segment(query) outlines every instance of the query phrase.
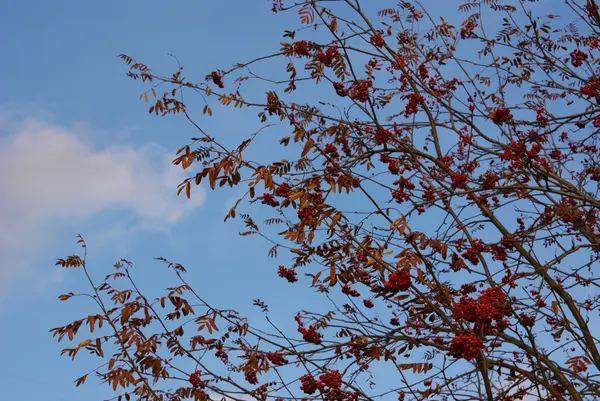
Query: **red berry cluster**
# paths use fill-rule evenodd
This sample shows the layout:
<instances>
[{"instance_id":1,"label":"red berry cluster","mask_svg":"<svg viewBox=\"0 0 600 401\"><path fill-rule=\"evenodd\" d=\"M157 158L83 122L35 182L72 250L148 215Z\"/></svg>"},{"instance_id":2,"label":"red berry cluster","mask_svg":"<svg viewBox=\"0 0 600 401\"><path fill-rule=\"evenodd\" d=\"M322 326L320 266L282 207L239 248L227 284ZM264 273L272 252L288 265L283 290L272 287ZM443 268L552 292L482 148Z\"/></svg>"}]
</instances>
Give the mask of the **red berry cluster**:
<instances>
[{"instance_id":1,"label":"red berry cluster","mask_svg":"<svg viewBox=\"0 0 600 401\"><path fill-rule=\"evenodd\" d=\"M381 34L378 33L371 36L370 41L374 46L378 48L382 48L385 44L385 42Z\"/></svg>"},{"instance_id":2,"label":"red berry cluster","mask_svg":"<svg viewBox=\"0 0 600 401\"><path fill-rule=\"evenodd\" d=\"M266 354L267 359L274 365L276 366L280 366L288 363L288 360L282 355L278 353L272 352L270 352Z\"/></svg>"},{"instance_id":3,"label":"red berry cluster","mask_svg":"<svg viewBox=\"0 0 600 401\"><path fill-rule=\"evenodd\" d=\"M402 177L397 181L393 184L399 184L399 188L391 193L392 197L396 202L401 203L408 201L411 197L411 191L416 187L411 182ZM389 171L393 171L393 165L391 170Z\"/></svg>"},{"instance_id":4,"label":"red berry cluster","mask_svg":"<svg viewBox=\"0 0 600 401\"><path fill-rule=\"evenodd\" d=\"M590 174L589 176L591 180L598 182L600 182L600 168L597 167L590 170Z\"/></svg>"},{"instance_id":5,"label":"red berry cluster","mask_svg":"<svg viewBox=\"0 0 600 401\"><path fill-rule=\"evenodd\" d=\"M331 388L340 389L342 385L342 377L339 371L335 370L332 370L320 376L320 381L321 387L327 387Z\"/></svg>"},{"instance_id":6,"label":"red berry cluster","mask_svg":"<svg viewBox=\"0 0 600 401\"><path fill-rule=\"evenodd\" d=\"M463 319L474 324L475 330L479 331L488 332L495 324L495 328L502 329L504 325L503 319L511 315L511 311L509 303L503 290L498 287L494 287L483 290L477 300L464 295L458 302L454 304L454 317L458 319Z\"/></svg>"},{"instance_id":7,"label":"red berry cluster","mask_svg":"<svg viewBox=\"0 0 600 401\"><path fill-rule=\"evenodd\" d=\"M480 260L479 257L479 253L473 249L471 247L461 254L462 257L470 262L474 265L478 265Z\"/></svg>"},{"instance_id":8,"label":"red berry cluster","mask_svg":"<svg viewBox=\"0 0 600 401\"><path fill-rule=\"evenodd\" d=\"M460 293L463 295L467 295L473 293L477 291L475 286L472 284L464 284L462 285L461 286Z\"/></svg>"},{"instance_id":9,"label":"red berry cluster","mask_svg":"<svg viewBox=\"0 0 600 401\"><path fill-rule=\"evenodd\" d=\"M510 269L506 269L506 273L504 277L502 279L502 283L507 285L511 288L515 288L518 286L517 283L518 280L524 277L526 277L526 273L524 272L517 272L513 274L512 273Z\"/></svg>"},{"instance_id":10,"label":"red berry cluster","mask_svg":"<svg viewBox=\"0 0 600 401\"><path fill-rule=\"evenodd\" d=\"M549 119L548 118L546 114L546 110L544 108L540 108L536 110L536 120L542 127L546 127L548 124Z\"/></svg>"},{"instance_id":11,"label":"red berry cluster","mask_svg":"<svg viewBox=\"0 0 600 401\"><path fill-rule=\"evenodd\" d=\"M365 80L359 80L355 83L352 86L349 90L348 93L351 98L359 102L366 102L369 97L369 91L373 84L371 79L367 79Z\"/></svg>"},{"instance_id":12,"label":"red berry cluster","mask_svg":"<svg viewBox=\"0 0 600 401\"><path fill-rule=\"evenodd\" d=\"M275 189L274 194L277 196L282 197L288 197L291 191L291 187L287 182L280 185Z\"/></svg>"},{"instance_id":13,"label":"red berry cluster","mask_svg":"<svg viewBox=\"0 0 600 401\"><path fill-rule=\"evenodd\" d=\"M492 254L492 258L495 260L500 261L506 261L507 259L507 251L505 247L501 245L497 244L495 244L490 246L490 250Z\"/></svg>"},{"instance_id":14,"label":"red berry cluster","mask_svg":"<svg viewBox=\"0 0 600 401\"><path fill-rule=\"evenodd\" d=\"M298 330L303 336L303 339L308 342L311 343L318 345L322 342L320 334L319 334L313 326L309 326L308 330L302 327L299 327Z\"/></svg>"},{"instance_id":15,"label":"red berry cluster","mask_svg":"<svg viewBox=\"0 0 600 401\"><path fill-rule=\"evenodd\" d=\"M214 84L218 86L220 88L224 88L224 85L222 81L222 77L221 74L215 71L213 72L212 72L210 76Z\"/></svg>"},{"instance_id":16,"label":"red berry cluster","mask_svg":"<svg viewBox=\"0 0 600 401\"><path fill-rule=\"evenodd\" d=\"M561 384L556 383L551 386L559 393L562 394L564 394L566 390Z\"/></svg>"},{"instance_id":17,"label":"red berry cluster","mask_svg":"<svg viewBox=\"0 0 600 401\"><path fill-rule=\"evenodd\" d=\"M201 376L201 372L197 370L190 375L188 380L192 386L196 388L201 386L202 385Z\"/></svg>"},{"instance_id":18,"label":"red berry cluster","mask_svg":"<svg viewBox=\"0 0 600 401\"><path fill-rule=\"evenodd\" d=\"M401 187L401 188L397 190L392 191L392 197L396 202L401 203L408 201L411 197L411 193L406 191L406 187ZM411 187L407 188L410 190L410 189L414 189L414 184L410 183Z\"/></svg>"},{"instance_id":19,"label":"red berry cluster","mask_svg":"<svg viewBox=\"0 0 600 401\"><path fill-rule=\"evenodd\" d=\"M317 345L321 344L322 340L320 335L312 325L307 329L303 326L299 313L295 318L298 324L298 331L303 335L303 339L306 341Z\"/></svg>"},{"instance_id":20,"label":"red berry cluster","mask_svg":"<svg viewBox=\"0 0 600 401\"><path fill-rule=\"evenodd\" d=\"M587 0L585 8L586 11L590 17L594 18L598 12L598 5L594 2L590 0Z\"/></svg>"},{"instance_id":21,"label":"red berry cluster","mask_svg":"<svg viewBox=\"0 0 600 401\"><path fill-rule=\"evenodd\" d=\"M344 97L348 95L348 91L345 88L344 83L340 82L335 82L333 84L334 90L335 90L337 95L341 97Z\"/></svg>"},{"instance_id":22,"label":"red berry cluster","mask_svg":"<svg viewBox=\"0 0 600 401\"><path fill-rule=\"evenodd\" d=\"M314 193L309 193L310 198L310 202L315 205L321 205L324 201L323 194L319 187L318 189L316 189ZM314 211L315 212L314 216L316 220L317 215L316 211Z\"/></svg>"},{"instance_id":23,"label":"red berry cluster","mask_svg":"<svg viewBox=\"0 0 600 401\"><path fill-rule=\"evenodd\" d=\"M423 63L419 65L418 69L418 73L419 77L423 80L427 80L425 79L429 78L429 73L425 64Z\"/></svg>"},{"instance_id":24,"label":"red berry cluster","mask_svg":"<svg viewBox=\"0 0 600 401\"><path fill-rule=\"evenodd\" d=\"M505 107L499 107L493 111L490 115L490 118L495 124L500 125L508 121L513 117L509 109Z\"/></svg>"},{"instance_id":25,"label":"red berry cluster","mask_svg":"<svg viewBox=\"0 0 600 401\"><path fill-rule=\"evenodd\" d=\"M388 169L390 172L391 173L395 175L399 174L400 170L399 168L399 164L398 160L396 160L390 159L388 162Z\"/></svg>"},{"instance_id":26,"label":"red berry cluster","mask_svg":"<svg viewBox=\"0 0 600 401\"><path fill-rule=\"evenodd\" d=\"M316 392L318 388L317 382L315 378L309 373L300 377L301 387L300 386L301 391L302 391L307 394L312 394Z\"/></svg>"},{"instance_id":27,"label":"red berry cluster","mask_svg":"<svg viewBox=\"0 0 600 401\"><path fill-rule=\"evenodd\" d=\"M536 321L535 316L531 315L528 315L524 313L523 313L519 316L522 325L528 327L532 327L534 326Z\"/></svg>"},{"instance_id":28,"label":"red berry cluster","mask_svg":"<svg viewBox=\"0 0 600 401\"><path fill-rule=\"evenodd\" d=\"M344 137L339 138L339 140L342 147L342 151L347 155L345 156L350 156L352 152L350 147L348 139Z\"/></svg>"},{"instance_id":29,"label":"red berry cluster","mask_svg":"<svg viewBox=\"0 0 600 401\"><path fill-rule=\"evenodd\" d=\"M331 67L336 58L340 57L339 56L337 45L335 45L329 48L328 48L326 52L318 52L316 56L317 60L327 67Z\"/></svg>"},{"instance_id":30,"label":"red berry cluster","mask_svg":"<svg viewBox=\"0 0 600 401\"><path fill-rule=\"evenodd\" d=\"M309 373L301 377L300 378L301 385L300 389L307 394L313 394L318 390L323 394L323 398L329 400L334 400L332 399L340 400L344 398L348 400L354 399L354 393L345 393L340 390L343 384L341 373L337 370L332 370L320 375L318 381Z\"/></svg>"},{"instance_id":31,"label":"red berry cluster","mask_svg":"<svg viewBox=\"0 0 600 401\"><path fill-rule=\"evenodd\" d=\"M440 345L444 345L446 343L444 339L443 338L439 336L436 336L431 339L433 343Z\"/></svg>"},{"instance_id":32,"label":"red berry cluster","mask_svg":"<svg viewBox=\"0 0 600 401\"><path fill-rule=\"evenodd\" d=\"M325 398L330 399L338 397L333 397L336 393L338 395L343 383L342 376L338 370L332 370L325 373L319 377L319 382L318 384L321 391L325 394Z\"/></svg>"},{"instance_id":33,"label":"red berry cluster","mask_svg":"<svg viewBox=\"0 0 600 401\"><path fill-rule=\"evenodd\" d=\"M276 200L272 194L264 194L258 199L260 199L262 204L268 205L273 207L277 207L279 205L279 201Z\"/></svg>"},{"instance_id":34,"label":"red berry cluster","mask_svg":"<svg viewBox=\"0 0 600 401\"><path fill-rule=\"evenodd\" d=\"M334 160L339 158L339 155L337 147L334 145L329 143L325 145L324 152L326 154L331 158L334 159Z\"/></svg>"},{"instance_id":35,"label":"red berry cluster","mask_svg":"<svg viewBox=\"0 0 600 401\"><path fill-rule=\"evenodd\" d=\"M485 245L482 240L478 239L471 239L470 241L471 247L461 254L462 257L470 261L472 264L477 265L479 262L479 255L485 251Z\"/></svg>"},{"instance_id":36,"label":"red berry cluster","mask_svg":"<svg viewBox=\"0 0 600 401\"><path fill-rule=\"evenodd\" d=\"M379 127L375 133L375 143L379 145L387 143L391 137L392 133L388 130L381 127Z\"/></svg>"},{"instance_id":37,"label":"red berry cluster","mask_svg":"<svg viewBox=\"0 0 600 401\"><path fill-rule=\"evenodd\" d=\"M479 161L475 160L472 160L459 164L458 167L465 172L470 173L474 172L480 165Z\"/></svg>"},{"instance_id":38,"label":"red berry cluster","mask_svg":"<svg viewBox=\"0 0 600 401\"><path fill-rule=\"evenodd\" d=\"M468 332L467 333L463 333L456 336L451 340L449 355L458 358L462 358L469 360L476 358L480 353L484 346L482 339L472 333Z\"/></svg>"},{"instance_id":39,"label":"red berry cluster","mask_svg":"<svg viewBox=\"0 0 600 401\"><path fill-rule=\"evenodd\" d=\"M346 392L345 395L344 401L358 401L359 397L361 394L360 392L356 391L354 392Z\"/></svg>"},{"instance_id":40,"label":"red berry cluster","mask_svg":"<svg viewBox=\"0 0 600 401\"><path fill-rule=\"evenodd\" d=\"M484 173L483 178L483 188L487 189L491 189L495 188L499 180L498 176L495 172L491 171L488 171Z\"/></svg>"},{"instance_id":41,"label":"red berry cluster","mask_svg":"<svg viewBox=\"0 0 600 401\"><path fill-rule=\"evenodd\" d=\"M295 42L292 47L294 51L297 55L302 56L309 57L310 55L308 44L308 42L304 40L300 40L302 41Z\"/></svg>"},{"instance_id":42,"label":"red berry cluster","mask_svg":"<svg viewBox=\"0 0 600 401\"><path fill-rule=\"evenodd\" d=\"M229 363L228 362L228 354L222 349L220 349L216 351L215 356L220 359L225 364Z\"/></svg>"},{"instance_id":43,"label":"red berry cluster","mask_svg":"<svg viewBox=\"0 0 600 401\"><path fill-rule=\"evenodd\" d=\"M600 48L600 37L596 36L590 36L586 38L585 37L584 43L588 46L590 50L594 50L598 48Z\"/></svg>"},{"instance_id":44,"label":"red berry cluster","mask_svg":"<svg viewBox=\"0 0 600 401\"><path fill-rule=\"evenodd\" d=\"M454 91L456 90L458 85L463 85L463 82L460 80L456 78L454 78L452 79L443 83L444 87L449 91Z\"/></svg>"},{"instance_id":45,"label":"red berry cluster","mask_svg":"<svg viewBox=\"0 0 600 401\"><path fill-rule=\"evenodd\" d=\"M290 268L288 269L286 268L282 265L280 265L278 271L278 275L283 278L287 279L288 282L293 283L297 281L298 281L297 277L297 274L295 270Z\"/></svg>"},{"instance_id":46,"label":"red berry cluster","mask_svg":"<svg viewBox=\"0 0 600 401\"><path fill-rule=\"evenodd\" d=\"M360 293L356 290L353 289L347 284L342 287L342 293L343 293L352 297L359 297L360 295Z\"/></svg>"},{"instance_id":47,"label":"red berry cluster","mask_svg":"<svg viewBox=\"0 0 600 401\"><path fill-rule=\"evenodd\" d=\"M338 184L345 188L351 188L349 187L358 188L360 185L360 179L357 177L352 176L350 173L340 173L338 176L337 180Z\"/></svg>"},{"instance_id":48,"label":"red berry cluster","mask_svg":"<svg viewBox=\"0 0 600 401\"><path fill-rule=\"evenodd\" d=\"M244 376L246 381L250 384L254 385L258 384L258 380L256 371L253 369L246 369L244 372Z\"/></svg>"},{"instance_id":49,"label":"red berry cluster","mask_svg":"<svg viewBox=\"0 0 600 401\"><path fill-rule=\"evenodd\" d=\"M600 93L599 89L600 85L600 83L598 79L591 79L588 83L580 88L581 93L589 98L592 97L598 96Z\"/></svg>"},{"instance_id":50,"label":"red berry cluster","mask_svg":"<svg viewBox=\"0 0 600 401\"><path fill-rule=\"evenodd\" d=\"M402 269L391 273L388 277L388 279L384 286L385 293L395 294L401 291L407 291L411 287L412 281L409 271Z\"/></svg>"},{"instance_id":51,"label":"red berry cluster","mask_svg":"<svg viewBox=\"0 0 600 401\"><path fill-rule=\"evenodd\" d=\"M404 99L408 100L407 104L406 105L404 113L406 117L417 113L418 111L418 107L423 104L424 104L425 100L426 99L422 96L415 93L409 94L404 96Z\"/></svg>"},{"instance_id":52,"label":"red berry cluster","mask_svg":"<svg viewBox=\"0 0 600 401\"><path fill-rule=\"evenodd\" d=\"M363 300L363 303L366 308L372 308L374 307L374 303L370 300L367 299Z\"/></svg>"},{"instance_id":53,"label":"red berry cluster","mask_svg":"<svg viewBox=\"0 0 600 401\"><path fill-rule=\"evenodd\" d=\"M570 53L571 58L571 62L574 67L578 67L582 65L588 58L587 54L578 49L576 49Z\"/></svg>"},{"instance_id":54,"label":"red berry cluster","mask_svg":"<svg viewBox=\"0 0 600 401\"><path fill-rule=\"evenodd\" d=\"M467 179L468 179L467 175L460 173L458 174L454 174L451 179L451 184L453 188L458 189L465 189L467 184Z\"/></svg>"},{"instance_id":55,"label":"red berry cluster","mask_svg":"<svg viewBox=\"0 0 600 401\"><path fill-rule=\"evenodd\" d=\"M527 151L526 144L521 140L518 141L513 141L508 145L504 147L504 151L499 155L501 160L507 161L511 161L510 169L517 169L523 167L524 163L522 158L529 153Z\"/></svg>"},{"instance_id":56,"label":"red berry cluster","mask_svg":"<svg viewBox=\"0 0 600 401\"><path fill-rule=\"evenodd\" d=\"M316 227L317 221L317 213L316 211L312 209L305 208L300 210L297 213L299 219L300 219L301 223L310 227Z\"/></svg>"},{"instance_id":57,"label":"red berry cluster","mask_svg":"<svg viewBox=\"0 0 600 401\"><path fill-rule=\"evenodd\" d=\"M401 70L406 67L406 61L401 56L397 55L396 56L396 60L392 61L387 69L388 71L393 70Z\"/></svg>"},{"instance_id":58,"label":"red berry cluster","mask_svg":"<svg viewBox=\"0 0 600 401\"><path fill-rule=\"evenodd\" d=\"M422 196L425 200L432 201L436 199L436 194L433 186L429 185L428 184L423 182L421 184L423 188L423 192Z\"/></svg>"}]
</instances>

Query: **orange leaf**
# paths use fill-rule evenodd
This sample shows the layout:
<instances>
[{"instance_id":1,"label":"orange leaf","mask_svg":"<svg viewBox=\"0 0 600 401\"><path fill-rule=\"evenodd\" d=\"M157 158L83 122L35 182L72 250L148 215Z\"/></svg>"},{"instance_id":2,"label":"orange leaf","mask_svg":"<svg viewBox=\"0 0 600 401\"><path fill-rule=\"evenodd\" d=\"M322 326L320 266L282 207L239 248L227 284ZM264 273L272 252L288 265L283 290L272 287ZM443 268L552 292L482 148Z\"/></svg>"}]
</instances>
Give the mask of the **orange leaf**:
<instances>
[{"instance_id":1,"label":"orange leaf","mask_svg":"<svg viewBox=\"0 0 600 401\"><path fill-rule=\"evenodd\" d=\"M330 270L330 286L333 287L337 282L337 276L336 272L335 265L331 265Z\"/></svg>"},{"instance_id":2,"label":"orange leaf","mask_svg":"<svg viewBox=\"0 0 600 401\"><path fill-rule=\"evenodd\" d=\"M309 138L306 142L302 153L301 156L303 157L307 155L310 150L313 146L315 142L312 138Z\"/></svg>"}]
</instances>

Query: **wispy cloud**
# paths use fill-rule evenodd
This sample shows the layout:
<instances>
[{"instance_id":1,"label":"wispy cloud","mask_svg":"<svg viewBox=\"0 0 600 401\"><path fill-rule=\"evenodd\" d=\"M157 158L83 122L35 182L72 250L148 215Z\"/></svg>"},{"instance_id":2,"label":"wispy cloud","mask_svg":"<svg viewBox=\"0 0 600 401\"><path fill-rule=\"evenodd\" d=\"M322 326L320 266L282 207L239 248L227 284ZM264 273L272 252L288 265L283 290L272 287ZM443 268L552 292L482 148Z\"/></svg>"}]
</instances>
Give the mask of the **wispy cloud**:
<instances>
[{"instance_id":1,"label":"wispy cloud","mask_svg":"<svg viewBox=\"0 0 600 401\"><path fill-rule=\"evenodd\" d=\"M191 201L177 196L175 190L182 177L180 169L171 165L172 154L158 145L130 146L123 145L100 148L94 145L91 133L81 128L67 128L37 117L16 119L5 113L0 113L0 256L0 294L5 293L18 279L30 275L31 264L35 259L37 251L51 246L53 237L62 229L76 227L104 215L125 214L134 224L127 229L132 231L147 230L167 230L203 203L203 191L196 191ZM102 225L108 233L123 231L117 220ZM45 280L60 279L49 275Z\"/></svg>"}]
</instances>

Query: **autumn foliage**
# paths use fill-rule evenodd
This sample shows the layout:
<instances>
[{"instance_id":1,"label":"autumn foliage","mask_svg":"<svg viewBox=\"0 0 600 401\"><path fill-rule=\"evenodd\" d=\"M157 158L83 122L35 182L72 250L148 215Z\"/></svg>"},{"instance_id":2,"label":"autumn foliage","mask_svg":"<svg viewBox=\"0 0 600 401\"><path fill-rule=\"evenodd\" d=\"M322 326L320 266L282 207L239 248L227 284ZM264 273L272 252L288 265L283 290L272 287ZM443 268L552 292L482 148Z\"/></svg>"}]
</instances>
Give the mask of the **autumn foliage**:
<instances>
[{"instance_id":1,"label":"autumn foliage","mask_svg":"<svg viewBox=\"0 0 600 401\"><path fill-rule=\"evenodd\" d=\"M298 331L280 330L282 323L269 321L271 332L235 313L210 304L186 280L184 267L161 258L180 282L163 294L147 294L137 286L128 261L120 261L104 280L79 255L59 260L60 266L77 269L87 281L97 309L81 319L51 331L59 339L86 338L63 352L74 358L83 349L99 356L104 364L95 370L101 382L114 387L116 398L140 400L229 399L286 400L512 400L579 401L600 399L599 302L600 212L600 69L600 15L595 0L565 0L557 12L545 0L473 0L463 4L446 1L459 11L442 17L431 2L282 0L272 3L272 12L298 14L298 25L285 30L279 52L208 73L200 83L184 76L181 69L168 76L156 74L147 66L123 54L130 76L149 86L142 97L151 103L149 112L161 116L173 114L188 119L195 138L179 150L173 162L189 174L177 190L189 198L197 184L216 190L241 187L245 193L224 218L243 223L248 241L272 240L273 275L281 277L281 286L305 286L322 293L326 311L290 311L289 321ZM215 105L255 110L259 129L249 133L235 146L225 146L222 136L203 129L203 119L212 118ZM282 152L269 151L250 161L246 156L258 138ZM196 93L204 103L202 117L182 102ZM247 82L263 85L263 92L245 91ZM82 295L62 294L61 301Z\"/></svg>"}]
</instances>

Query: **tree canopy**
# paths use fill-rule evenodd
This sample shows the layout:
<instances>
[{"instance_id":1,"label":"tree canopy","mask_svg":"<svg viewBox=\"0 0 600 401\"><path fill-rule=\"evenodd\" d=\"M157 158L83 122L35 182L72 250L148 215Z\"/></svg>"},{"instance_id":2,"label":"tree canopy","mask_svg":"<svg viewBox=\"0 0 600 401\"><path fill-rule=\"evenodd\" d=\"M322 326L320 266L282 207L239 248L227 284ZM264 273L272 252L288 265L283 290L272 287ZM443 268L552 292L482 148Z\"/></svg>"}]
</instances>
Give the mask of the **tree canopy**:
<instances>
[{"instance_id":1,"label":"tree canopy","mask_svg":"<svg viewBox=\"0 0 600 401\"><path fill-rule=\"evenodd\" d=\"M89 294L62 294L60 300L91 296L96 308L87 316L51 331L58 340L78 338L79 344L62 352L73 358L85 349L103 360L94 371L101 382L112 387L118 400L308 400L498 400L591 401L600 398L599 297L598 261L600 254L600 148L598 144L600 124L600 16L596 0L554 2L531 0L499 0L445 1L459 11L443 16L435 1L273 0L273 13L297 15L297 23L273 40L281 50L226 68L213 70L196 82L179 69L163 76L130 55L121 55L131 78L143 82L150 114L188 119L194 138L178 150L173 162L189 174L177 189L180 196L194 197L193 187L243 188L243 195L223 218L230 224L242 224L248 241L268 241L273 245L269 252L282 286L293 285L322 293L324 310L297 310L289 314L298 331L288 332L266 314L267 326L261 326L202 297L201 286L187 281L183 265L160 258L180 282L162 294L149 294L137 285L129 261L120 260L104 280L87 263L85 254L58 260L57 265L76 269L89 284ZM259 128L234 138L202 128L217 105L253 111ZM203 101L201 117L189 103ZM75 381L83 385L88 374ZM256 302L266 313L269 306Z\"/></svg>"}]
</instances>

